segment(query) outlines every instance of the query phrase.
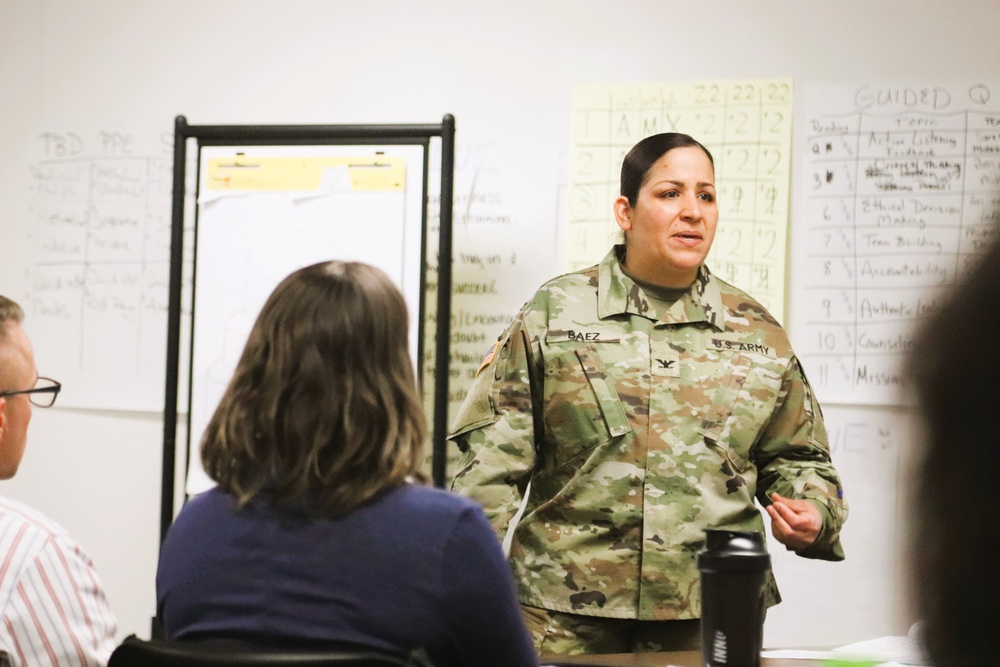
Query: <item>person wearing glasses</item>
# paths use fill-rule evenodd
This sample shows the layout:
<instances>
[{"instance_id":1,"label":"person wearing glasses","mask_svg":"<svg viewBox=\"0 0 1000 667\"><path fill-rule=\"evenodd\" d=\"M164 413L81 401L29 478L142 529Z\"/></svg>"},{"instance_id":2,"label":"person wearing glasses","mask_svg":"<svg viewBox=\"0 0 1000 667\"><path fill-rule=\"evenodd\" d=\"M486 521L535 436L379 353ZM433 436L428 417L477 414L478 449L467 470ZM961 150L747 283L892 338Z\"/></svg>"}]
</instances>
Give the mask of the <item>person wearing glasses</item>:
<instances>
[{"instance_id":1,"label":"person wearing glasses","mask_svg":"<svg viewBox=\"0 0 1000 667\"><path fill-rule=\"evenodd\" d=\"M6 656L0 658L14 667L86 667L104 665L115 646L117 624L92 561L64 529L37 511L19 502L0 495L0 649ZM16 474L24 454L32 407L52 407L61 387L57 381L37 376L31 342L20 325L25 313L17 303L0 294L0 479L10 479Z\"/></svg>"},{"instance_id":2,"label":"person wearing glasses","mask_svg":"<svg viewBox=\"0 0 1000 667\"><path fill-rule=\"evenodd\" d=\"M408 319L405 299L385 273L365 263L333 261L308 266L291 274L276 287L259 314L231 380L203 436L201 454L206 472L218 485L187 502L164 538L156 577L157 613L168 639L182 641L217 640L295 647L363 647L429 661L436 667L535 667L538 661L515 599L513 578L484 513L474 501L421 484L425 421L408 348Z\"/></svg>"}]
</instances>

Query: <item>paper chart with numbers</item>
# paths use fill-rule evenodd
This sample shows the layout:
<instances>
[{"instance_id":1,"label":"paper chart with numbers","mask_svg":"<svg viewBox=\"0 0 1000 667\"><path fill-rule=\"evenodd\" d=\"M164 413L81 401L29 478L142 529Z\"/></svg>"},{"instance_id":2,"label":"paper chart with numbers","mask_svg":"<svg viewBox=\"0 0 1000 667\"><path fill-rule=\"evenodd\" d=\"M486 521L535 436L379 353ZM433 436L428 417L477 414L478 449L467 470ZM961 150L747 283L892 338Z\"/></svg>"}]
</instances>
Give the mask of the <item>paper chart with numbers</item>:
<instances>
[{"instance_id":1,"label":"paper chart with numbers","mask_svg":"<svg viewBox=\"0 0 1000 667\"><path fill-rule=\"evenodd\" d=\"M566 246L567 269L574 270L598 263L618 238L619 230L613 216L613 201L618 197L621 161L633 144L654 133L676 131L691 135L710 150L715 162L720 219L715 241L707 262L714 273L757 298L780 322L784 316L785 263L790 191L790 157L793 89L790 79L581 85L574 87Z\"/></svg>"},{"instance_id":2,"label":"paper chart with numbers","mask_svg":"<svg viewBox=\"0 0 1000 667\"><path fill-rule=\"evenodd\" d=\"M162 410L165 379L172 169L172 135L144 126L130 129L77 128L73 131L37 131L32 142L32 204L26 227L31 241L27 293L21 296L26 311L25 328L33 340L40 371L62 381L59 407L157 412Z\"/></svg>"},{"instance_id":3,"label":"paper chart with numbers","mask_svg":"<svg viewBox=\"0 0 1000 667\"><path fill-rule=\"evenodd\" d=\"M1000 84L973 83L898 85L889 84L811 85L805 89L806 110L794 144L802 162L796 202L794 247L792 267L796 288L792 295L790 331L797 352L820 401L850 404L899 404L909 402L903 366L907 355L914 350L916 326L940 306L942 296L997 237L1000 214Z\"/></svg>"}]
</instances>

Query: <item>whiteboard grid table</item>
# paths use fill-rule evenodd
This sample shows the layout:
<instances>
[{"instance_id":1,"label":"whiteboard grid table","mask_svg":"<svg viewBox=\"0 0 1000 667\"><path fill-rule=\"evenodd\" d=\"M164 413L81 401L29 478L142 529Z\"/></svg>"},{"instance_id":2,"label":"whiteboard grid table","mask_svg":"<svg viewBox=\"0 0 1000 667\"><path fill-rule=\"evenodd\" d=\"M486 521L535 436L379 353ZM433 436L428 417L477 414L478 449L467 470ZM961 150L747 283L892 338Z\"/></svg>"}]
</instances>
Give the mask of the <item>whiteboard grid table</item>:
<instances>
[{"instance_id":1,"label":"whiteboard grid table","mask_svg":"<svg viewBox=\"0 0 1000 667\"><path fill-rule=\"evenodd\" d=\"M899 404L906 401L902 363L913 347L917 324L938 307L943 291L955 284L995 237L1000 213L1000 105L990 101L990 89L979 85L917 88L863 86L853 90L817 87L806 124L800 224L804 228L801 270L795 272L805 295L792 313L796 348L821 401L866 404Z\"/></svg>"}]
</instances>

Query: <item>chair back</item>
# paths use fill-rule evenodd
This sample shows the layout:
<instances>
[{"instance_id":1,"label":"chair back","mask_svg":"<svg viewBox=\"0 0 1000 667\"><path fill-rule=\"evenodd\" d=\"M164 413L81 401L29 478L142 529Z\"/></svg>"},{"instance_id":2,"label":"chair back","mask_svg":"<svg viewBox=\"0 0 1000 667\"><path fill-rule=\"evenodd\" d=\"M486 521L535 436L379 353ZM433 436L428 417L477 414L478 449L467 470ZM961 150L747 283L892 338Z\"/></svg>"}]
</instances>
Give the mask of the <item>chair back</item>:
<instances>
[{"instance_id":1,"label":"chair back","mask_svg":"<svg viewBox=\"0 0 1000 667\"><path fill-rule=\"evenodd\" d=\"M365 648L325 649L303 649L258 647L242 643L178 642L160 640L143 640L129 637L114 650L106 667L369 667L418 667L419 663L400 657Z\"/></svg>"}]
</instances>

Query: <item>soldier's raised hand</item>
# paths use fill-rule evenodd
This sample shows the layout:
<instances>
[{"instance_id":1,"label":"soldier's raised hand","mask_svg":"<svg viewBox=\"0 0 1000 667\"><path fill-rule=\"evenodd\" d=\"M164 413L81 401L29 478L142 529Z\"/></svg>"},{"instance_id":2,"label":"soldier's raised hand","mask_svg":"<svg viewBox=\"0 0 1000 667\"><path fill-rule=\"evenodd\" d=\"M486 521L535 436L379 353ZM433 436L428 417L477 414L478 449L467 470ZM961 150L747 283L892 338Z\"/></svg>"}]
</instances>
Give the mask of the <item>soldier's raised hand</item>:
<instances>
[{"instance_id":1,"label":"soldier's raised hand","mask_svg":"<svg viewBox=\"0 0 1000 667\"><path fill-rule=\"evenodd\" d=\"M795 551L805 548L812 544L818 536L822 526L822 516L813 503L807 500L786 498L776 493L771 495L773 503L765 509L771 518L771 529L773 536L790 550Z\"/></svg>"}]
</instances>

